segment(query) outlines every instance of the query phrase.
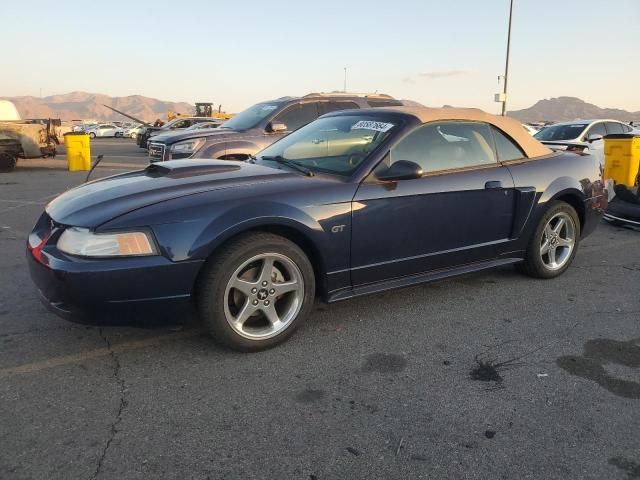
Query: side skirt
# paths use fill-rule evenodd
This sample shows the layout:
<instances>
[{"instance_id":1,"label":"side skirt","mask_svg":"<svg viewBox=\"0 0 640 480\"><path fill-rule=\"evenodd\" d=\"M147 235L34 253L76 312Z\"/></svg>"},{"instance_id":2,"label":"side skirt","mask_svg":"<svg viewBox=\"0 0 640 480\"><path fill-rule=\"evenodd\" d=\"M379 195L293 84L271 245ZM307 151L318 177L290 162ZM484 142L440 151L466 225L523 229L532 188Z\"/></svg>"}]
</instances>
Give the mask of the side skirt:
<instances>
[{"instance_id":1,"label":"side skirt","mask_svg":"<svg viewBox=\"0 0 640 480\"><path fill-rule=\"evenodd\" d=\"M435 271L387 280L360 286L336 291L329 294L327 299L327 303L331 303L357 297L393 289L407 287L437 281L470 273L520 262L524 259L519 257L517 258L503 258L469 264L454 268Z\"/></svg>"}]
</instances>

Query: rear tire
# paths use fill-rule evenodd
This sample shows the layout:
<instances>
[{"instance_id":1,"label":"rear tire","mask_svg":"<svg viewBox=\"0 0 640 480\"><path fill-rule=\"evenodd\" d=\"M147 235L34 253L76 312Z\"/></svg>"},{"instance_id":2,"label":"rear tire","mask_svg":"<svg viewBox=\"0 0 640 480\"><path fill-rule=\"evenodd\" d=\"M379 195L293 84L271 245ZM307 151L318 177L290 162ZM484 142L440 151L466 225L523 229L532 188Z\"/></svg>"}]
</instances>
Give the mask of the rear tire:
<instances>
[{"instance_id":1,"label":"rear tire","mask_svg":"<svg viewBox=\"0 0 640 480\"><path fill-rule=\"evenodd\" d=\"M568 269L576 255L580 238L580 221L574 208L566 202L560 201L554 201L541 219L528 245L524 262L516 265L517 269L527 275L536 278L548 279L558 277Z\"/></svg>"},{"instance_id":2,"label":"rear tire","mask_svg":"<svg viewBox=\"0 0 640 480\"><path fill-rule=\"evenodd\" d=\"M5 152L0 152L0 172L6 173L12 171L15 167L17 163L17 157L11 153Z\"/></svg>"},{"instance_id":3,"label":"rear tire","mask_svg":"<svg viewBox=\"0 0 640 480\"><path fill-rule=\"evenodd\" d=\"M234 239L209 259L196 285L196 301L202 322L216 341L235 350L247 352L268 349L281 343L291 336L311 310L315 296L315 278L313 268L305 253L294 243L280 236L261 232L247 234Z\"/></svg>"}]
</instances>

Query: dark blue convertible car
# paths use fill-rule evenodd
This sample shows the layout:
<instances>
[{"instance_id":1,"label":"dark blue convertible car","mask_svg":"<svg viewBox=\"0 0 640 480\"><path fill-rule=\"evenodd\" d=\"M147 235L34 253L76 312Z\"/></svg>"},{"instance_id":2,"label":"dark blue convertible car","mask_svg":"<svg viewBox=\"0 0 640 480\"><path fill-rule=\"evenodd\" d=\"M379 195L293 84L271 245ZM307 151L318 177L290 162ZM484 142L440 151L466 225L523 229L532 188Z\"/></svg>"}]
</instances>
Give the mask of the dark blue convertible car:
<instances>
[{"instance_id":1,"label":"dark blue convertible car","mask_svg":"<svg viewBox=\"0 0 640 480\"><path fill-rule=\"evenodd\" d=\"M246 162L194 160L171 161L85 184L61 195L48 205L27 241L31 275L47 305L63 316L194 300L203 322L217 340L233 348L248 351L270 347L289 337L309 312L316 296L330 302L509 264L536 278L553 278L563 273L571 265L580 240L595 228L606 204L597 158L571 153L553 153L528 134L517 121L471 109L390 108L332 112L273 144Z\"/></svg>"}]
</instances>

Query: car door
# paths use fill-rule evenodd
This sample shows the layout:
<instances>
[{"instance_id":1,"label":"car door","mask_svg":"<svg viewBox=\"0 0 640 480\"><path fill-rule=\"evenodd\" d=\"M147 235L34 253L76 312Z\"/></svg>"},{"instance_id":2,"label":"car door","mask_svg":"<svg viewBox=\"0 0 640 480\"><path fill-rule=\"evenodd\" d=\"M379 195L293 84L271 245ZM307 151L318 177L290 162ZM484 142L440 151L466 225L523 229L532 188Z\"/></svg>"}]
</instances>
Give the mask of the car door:
<instances>
[{"instance_id":1,"label":"car door","mask_svg":"<svg viewBox=\"0 0 640 480\"><path fill-rule=\"evenodd\" d=\"M589 142L588 143L588 149L590 154L598 158L601 164L604 165L604 141L601 137L601 139ZM605 126L605 122L596 122L588 128L584 136L585 142L592 135L599 135L603 137L608 133Z\"/></svg>"},{"instance_id":2,"label":"car door","mask_svg":"<svg viewBox=\"0 0 640 480\"><path fill-rule=\"evenodd\" d=\"M352 227L352 282L354 286L402 276L422 273L494 258L508 249L514 218L514 184L508 169L499 163L495 154L493 138L488 124L476 122L435 122L419 126L397 143L373 173L361 184L353 200ZM391 182L378 181L375 177L376 172L400 160L414 161L422 167L424 174L421 178Z\"/></svg>"}]
</instances>

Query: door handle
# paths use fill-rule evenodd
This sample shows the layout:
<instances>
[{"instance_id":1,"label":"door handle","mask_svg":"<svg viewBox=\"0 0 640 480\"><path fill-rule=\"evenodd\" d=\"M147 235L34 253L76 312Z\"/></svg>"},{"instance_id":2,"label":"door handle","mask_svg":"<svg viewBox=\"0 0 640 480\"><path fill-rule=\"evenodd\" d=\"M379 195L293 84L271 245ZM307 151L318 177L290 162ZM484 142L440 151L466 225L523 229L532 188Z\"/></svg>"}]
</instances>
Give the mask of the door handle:
<instances>
[{"instance_id":1,"label":"door handle","mask_svg":"<svg viewBox=\"0 0 640 480\"><path fill-rule=\"evenodd\" d=\"M488 190L493 190L502 189L503 187L502 182L500 181L487 181L485 184L485 189Z\"/></svg>"},{"instance_id":2,"label":"door handle","mask_svg":"<svg viewBox=\"0 0 640 480\"><path fill-rule=\"evenodd\" d=\"M311 142L314 144L319 144L324 142L324 139L313 139Z\"/></svg>"}]
</instances>

